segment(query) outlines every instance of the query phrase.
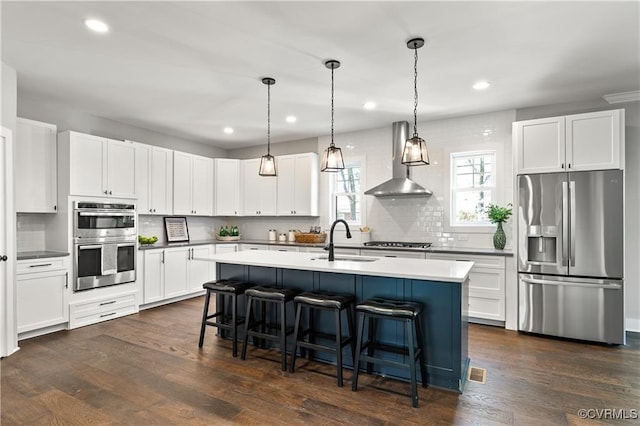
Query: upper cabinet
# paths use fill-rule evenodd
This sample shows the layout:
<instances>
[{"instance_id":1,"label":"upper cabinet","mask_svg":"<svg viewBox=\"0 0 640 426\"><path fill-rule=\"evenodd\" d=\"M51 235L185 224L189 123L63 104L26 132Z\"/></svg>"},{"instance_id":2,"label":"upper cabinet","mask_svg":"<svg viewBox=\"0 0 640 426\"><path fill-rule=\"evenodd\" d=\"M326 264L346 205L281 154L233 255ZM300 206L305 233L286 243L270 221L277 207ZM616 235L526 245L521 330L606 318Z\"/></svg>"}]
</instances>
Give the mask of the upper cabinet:
<instances>
[{"instance_id":1,"label":"upper cabinet","mask_svg":"<svg viewBox=\"0 0 640 426\"><path fill-rule=\"evenodd\" d=\"M55 213L57 209L57 147L56 137L57 129L55 125L26 119L18 118L16 123L15 164L14 170L15 176L15 202L17 212L42 213Z\"/></svg>"},{"instance_id":2,"label":"upper cabinet","mask_svg":"<svg viewBox=\"0 0 640 426\"><path fill-rule=\"evenodd\" d=\"M173 158L173 213L177 214L207 216L213 215L213 160L205 157L174 151Z\"/></svg>"},{"instance_id":3,"label":"upper cabinet","mask_svg":"<svg viewBox=\"0 0 640 426\"><path fill-rule=\"evenodd\" d=\"M277 214L281 215L318 216L318 155L315 153L306 153L281 156L277 157Z\"/></svg>"},{"instance_id":4,"label":"upper cabinet","mask_svg":"<svg viewBox=\"0 0 640 426\"><path fill-rule=\"evenodd\" d=\"M111 139L69 131L59 133L59 164L62 178L64 172L63 188L68 189L70 195L124 198L136 198L135 191L135 149L132 142Z\"/></svg>"},{"instance_id":5,"label":"upper cabinet","mask_svg":"<svg viewBox=\"0 0 640 426\"><path fill-rule=\"evenodd\" d=\"M513 123L513 133L515 148L517 174L616 169L624 169L624 110L619 109L598 112L523 121Z\"/></svg>"},{"instance_id":6,"label":"upper cabinet","mask_svg":"<svg viewBox=\"0 0 640 426\"><path fill-rule=\"evenodd\" d=\"M258 175L261 158L241 161L241 183L243 199L243 216L258 216L265 215L276 216L277 185L277 177L269 177Z\"/></svg>"},{"instance_id":7,"label":"upper cabinet","mask_svg":"<svg viewBox=\"0 0 640 426\"><path fill-rule=\"evenodd\" d=\"M240 203L240 160L234 159L223 159L219 158L214 160L215 204L215 216L237 216L241 214Z\"/></svg>"},{"instance_id":8,"label":"upper cabinet","mask_svg":"<svg viewBox=\"0 0 640 426\"><path fill-rule=\"evenodd\" d=\"M173 208L172 200L173 188L173 151L168 149L153 146L140 143L134 142L135 154L135 189L137 200L137 210L139 214L156 214L161 215L172 214Z\"/></svg>"}]
</instances>

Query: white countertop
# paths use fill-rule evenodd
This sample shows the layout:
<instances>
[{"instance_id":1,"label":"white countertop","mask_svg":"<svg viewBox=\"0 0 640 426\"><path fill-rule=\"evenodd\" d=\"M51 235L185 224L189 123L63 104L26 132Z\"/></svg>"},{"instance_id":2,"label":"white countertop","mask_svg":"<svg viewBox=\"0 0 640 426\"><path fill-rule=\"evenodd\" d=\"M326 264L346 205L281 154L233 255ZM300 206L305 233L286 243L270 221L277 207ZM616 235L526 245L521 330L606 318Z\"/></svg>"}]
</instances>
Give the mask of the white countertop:
<instances>
[{"instance_id":1,"label":"white countertop","mask_svg":"<svg viewBox=\"0 0 640 426\"><path fill-rule=\"evenodd\" d=\"M321 257L327 257L326 253L313 253L285 252L261 250L252 250L221 254L217 254L209 258L197 258L193 260L208 260L223 263L302 270L303 270L401 278L462 283L466 280L473 265L470 261L428 260L418 259L392 258L366 256L352 256L336 255L336 258L367 258L376 260L368 262L362 262L343 260L337 260L333 262L317 259Z\"/></svg>"}]
</instances>

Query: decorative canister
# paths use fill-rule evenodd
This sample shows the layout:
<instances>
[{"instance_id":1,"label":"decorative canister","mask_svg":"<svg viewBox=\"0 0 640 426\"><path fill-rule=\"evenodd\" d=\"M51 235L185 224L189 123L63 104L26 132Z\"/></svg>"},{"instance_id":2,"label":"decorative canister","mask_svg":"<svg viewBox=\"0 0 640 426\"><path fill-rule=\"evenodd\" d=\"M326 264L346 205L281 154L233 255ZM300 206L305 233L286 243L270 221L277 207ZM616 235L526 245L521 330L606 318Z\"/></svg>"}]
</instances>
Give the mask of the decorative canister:
<instances>
[{"instance_id":1,"label":"decorative canister","mask_svg":"<svg viewBox=\"0 0 640 426\"><path fill-rule=\"evenodd\" d=\"M268 240L271 241L276 241L276 239L277 231L274 229L270 229L268 232Z\"/></svg>"},{"instance_id":2,"label":"decorative canister","mask_svg":"<svg viewBox=\"0 0 640 426\"><path fill-rule=\"evenodd\" d=\"M286 242L287 240L287 235L283 233L280 233L278 237L278 241L281 242Z\"/></svg>"},{"instance_id":3,"label":"decorative canister","mask_svg":"<svg viewBox=\"0 0 640 426\"><path fill-rule=\"evenodd\" d=\"M289 230L288 233L288 241L291 242L295 242L295 235L296 231L294 230Z\"/></svg>"}]
</instances>

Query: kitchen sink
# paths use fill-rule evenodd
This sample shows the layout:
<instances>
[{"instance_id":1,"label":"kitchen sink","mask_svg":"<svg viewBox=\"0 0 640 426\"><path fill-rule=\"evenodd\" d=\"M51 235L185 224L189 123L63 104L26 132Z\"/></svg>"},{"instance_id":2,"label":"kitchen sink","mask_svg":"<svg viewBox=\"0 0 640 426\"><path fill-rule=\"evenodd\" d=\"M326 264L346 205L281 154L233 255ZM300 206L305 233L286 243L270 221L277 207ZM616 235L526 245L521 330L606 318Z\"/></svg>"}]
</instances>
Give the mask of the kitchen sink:
<instances>
[{"instance_id":1,"label":"kitchen sink","mask_svg":"<svg viewBox=\"0 0 640 426\"><path fill-rule=\"evenodd\" d=\"M342 261L365 262L372 262L377 260L379 259L374 257L352 256L335 256L335 261ZM322 256L320 257L313 258L310 260L328 260L328 256Z\"/></svg>"}]
</instances>

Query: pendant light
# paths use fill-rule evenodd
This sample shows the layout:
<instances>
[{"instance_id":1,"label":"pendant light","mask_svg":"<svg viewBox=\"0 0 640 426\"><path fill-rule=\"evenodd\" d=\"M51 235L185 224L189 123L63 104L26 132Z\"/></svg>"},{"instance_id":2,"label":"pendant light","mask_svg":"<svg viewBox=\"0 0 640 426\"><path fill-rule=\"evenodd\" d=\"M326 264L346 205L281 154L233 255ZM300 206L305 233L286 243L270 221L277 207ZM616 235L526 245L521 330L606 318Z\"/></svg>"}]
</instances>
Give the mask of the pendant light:
<instances>
[{"instance_id":1,"label":"pendant light","mask_svg":"<svg viewBox=\"0 0 640 426\"><path fill-rule=\"evenodd\" d=\"M413 137L406 140L402 157L402 164L408 166L429 165L429 160L426 141L418 136L417 127L417 109L418 103L417 80L417 68L418 58L417 49L421 48L424 44L424 39L420 38L415 38L407 41L407 47L414 50L414 130Z\"/></svg>"},{"instance_id":2,"label":"pendant light","mask_svg":"<svg viewBox=\"0 0 640 426\"><path fill-rule=\"evenodd\" d=\"M259 175L262 176L273 177L277 175L276 170L275 158L270 153L270 87L276 83L275 79L267 77L262 79L263 84L267 85L268 93L267 124L267 134L268 150L267 154L261 157L261 159L259 171Z\"/></svg>"},{"instance_id":3,"label":"pendant light","mask_svg":"<svg viewBox=\"0 0 640 426\"><path fill-rule=\"evenodd\" d=\"M339 68L340 66L340 62L336 60L327 60L324 65L331 70L331 142L329 147L324 151L321 164L321 172L337 172L344 169L344 164L341 149L335 146L334 141L334 69Z\"/></svg>"}]
</instances>

